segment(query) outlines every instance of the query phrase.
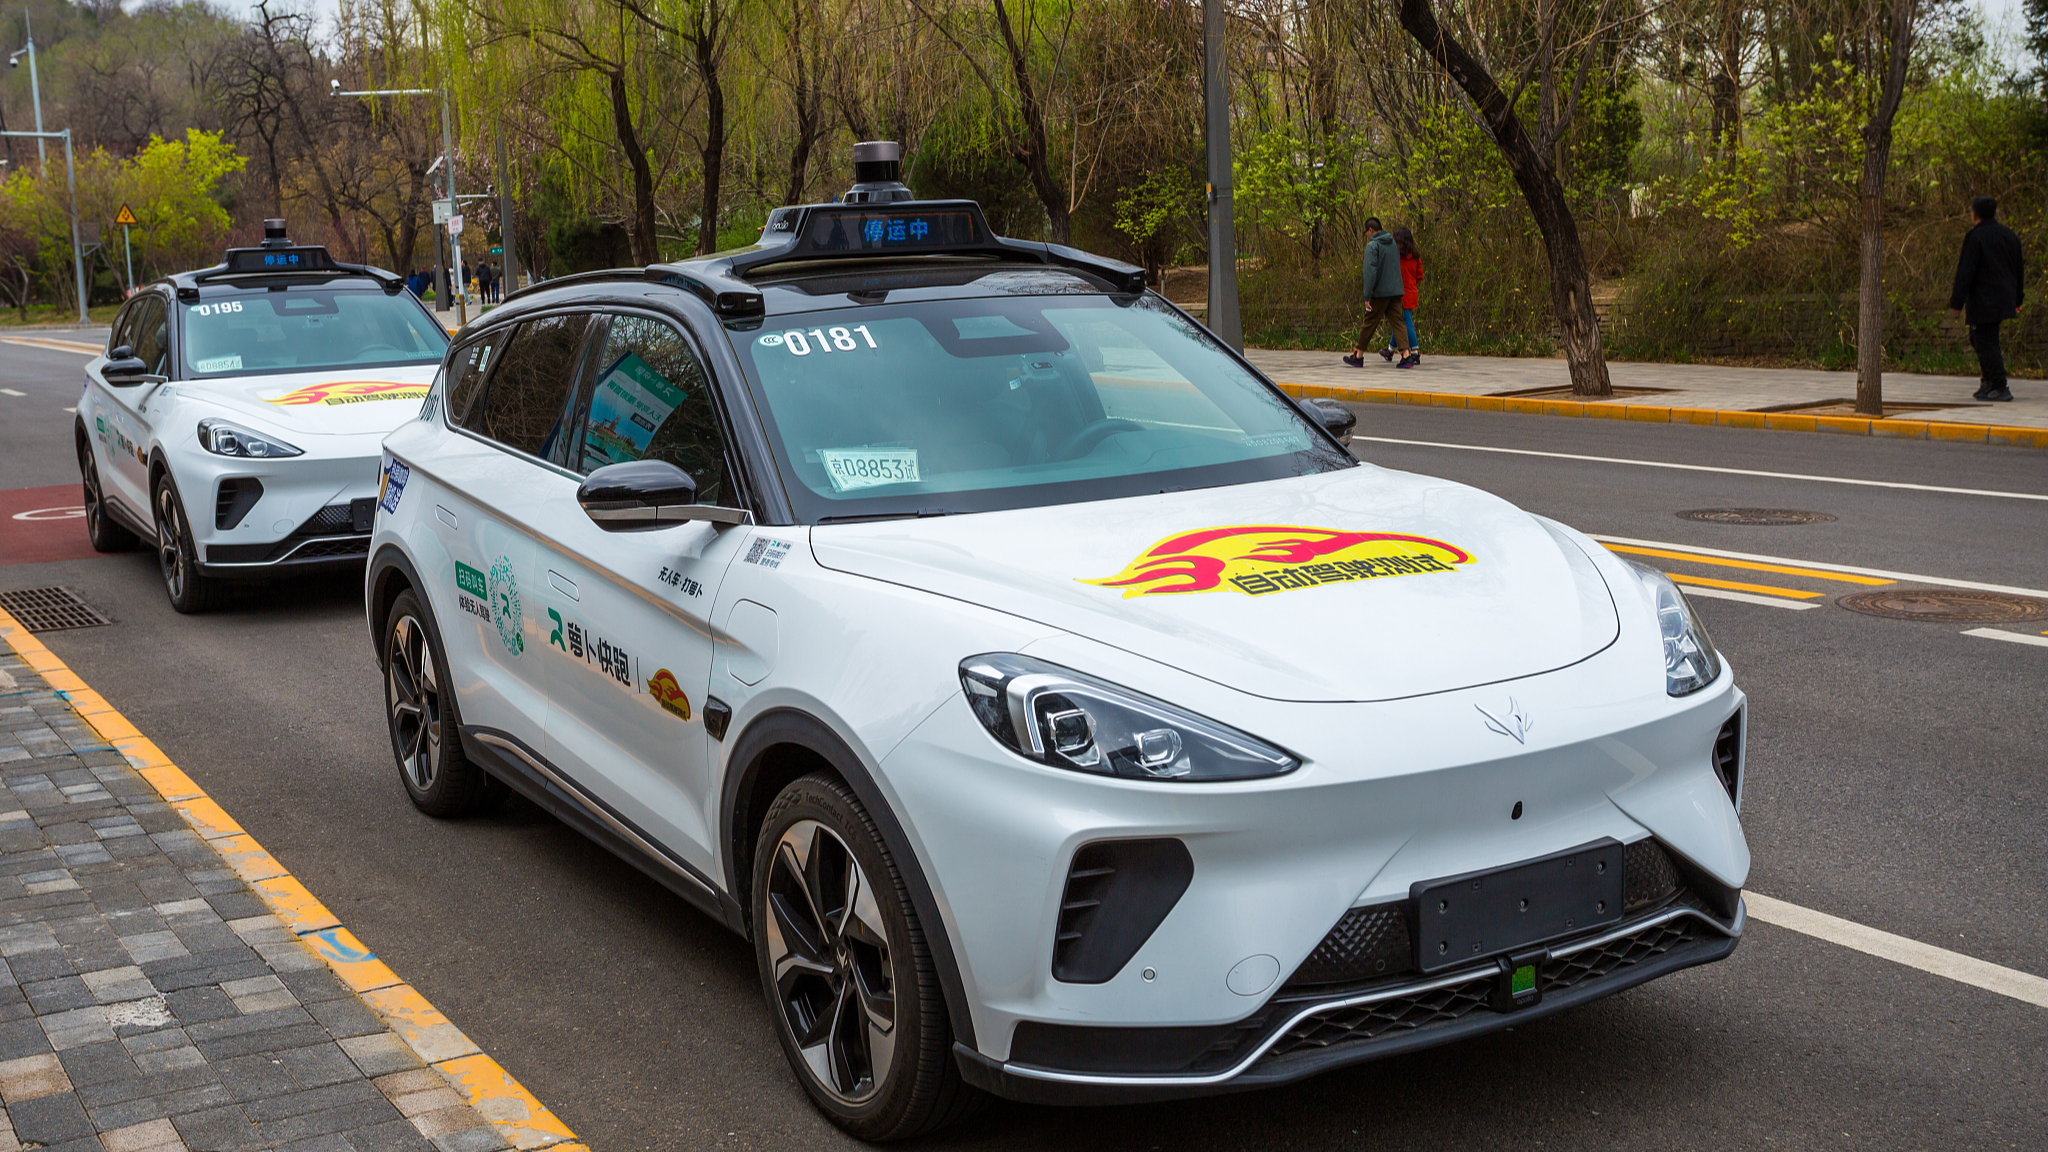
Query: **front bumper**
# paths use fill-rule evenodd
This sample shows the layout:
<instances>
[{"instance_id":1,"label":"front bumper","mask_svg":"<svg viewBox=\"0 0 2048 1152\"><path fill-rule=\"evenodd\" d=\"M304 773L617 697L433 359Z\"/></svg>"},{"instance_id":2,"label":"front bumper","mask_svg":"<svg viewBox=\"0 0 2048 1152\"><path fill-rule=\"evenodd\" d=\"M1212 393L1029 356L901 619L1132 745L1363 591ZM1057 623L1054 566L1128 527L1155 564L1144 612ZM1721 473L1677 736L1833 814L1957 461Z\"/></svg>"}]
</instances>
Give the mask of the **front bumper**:
<instances>
[{"instance_id":1,"label":"front bumper","mask_svg":"<svg viewBox=\"0 0 2048 1152\"><path fill-rule=\"evenodd\" d=\"M264 460L217 457L193 449L178 466L176 477L199 553L201 572L219 578L262 578L361 565L368 557L381 457L379 441L368 437L350 437L355 443L300 457Z\"/></svg>"},{"instance_id":2,"label":"front bumper","mask_svg":"<svg viewBox=\"0 0 2048 1152\"><path fill-rule=\"evenodd\" d=\"M1021 1101L1046 1104L1129 1103L1249 1090L1303 1079L1326 1071L1515 1026L1733 953L1746 926L1746 912L1738 899L1734 916L1725 921L1692 900L1682 898L1613 928L1553 946L1536 962L1541 999L1527 1007L1503 1010L1496 993L1504 974L1499 964L1481 964L1429 978L1399 977L1351 989L1283 992L1245 1021L1214 1029L1071 1029L1031 1042L1032 1052L1014 1052L1011 1061L996 1061L959 1044L954 1052L965 1079L986 1091ZM1114 1071L1154 1065L1178 1061L1182 1069L1168 1072ZM1030 1062L1031 1057L1065 1057L1063 1068Z\"/></svg>"}]
</instances>

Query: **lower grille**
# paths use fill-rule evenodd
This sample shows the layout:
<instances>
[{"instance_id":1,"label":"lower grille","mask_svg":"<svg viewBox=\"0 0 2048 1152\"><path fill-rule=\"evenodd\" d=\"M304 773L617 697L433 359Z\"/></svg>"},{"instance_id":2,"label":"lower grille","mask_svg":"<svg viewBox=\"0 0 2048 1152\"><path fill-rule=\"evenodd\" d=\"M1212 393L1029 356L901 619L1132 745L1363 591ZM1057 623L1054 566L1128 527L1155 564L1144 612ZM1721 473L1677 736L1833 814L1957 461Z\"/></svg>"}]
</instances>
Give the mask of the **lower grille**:
<instances>
[{"instance_id":1,"label":"lower grille","mask_svg":"<svg viewBox=\"0 0 2048 1152\"><path fill-rule=\"evenodd\" d=\"M1658 904L1672 896L1680 886L1680 877L1668 854L1654 839L1646 838L1626 846L1624 860L1624 912L1632 912Z\"/></svg>"},{"instance_id":2,"label":"lower grille","mask_svg":"<svg viewBox=\"0 0 2048 1152\"><path fill-rule=\"evenodd\" d=\"M345 539L320 539L307 543L290 554L293 560L358 556L367 556L370 542L367 538L358 537Z\"/></svg>"},{"instance_id":3,"label":"lower grille","mask_svg":"<svg viewBox=\"0 0 2048 1152\"><path fill-rule=\"evenodd\" d=\"M317 536L347 534L354 531L351 507L346 503L327 505L300 526L294 536Z\"/></svg>"},{"instance_id":4,"label":"lower grille","mask_svg":"<svg viewBox=\"0 0 2048 1152\"><path fill-rule=\"evenodd\" d=\"M1397 902L1350 909L1295 972L1288 985L1293 986L1345 983L1403 972L1413 967L1413 952L1404 903Z\"/></svg>"},{"instance_id":5,"label":"lower grille","mask_svg":"<svg viewBox=\"0 0 2048 1152\"><path fill-rule=\"evenodd\" d=\"M1480 1009L1491 1010L1491 996L1499 977L1489 973L1457 984L1360 1006L1334 1009L1311 1017L1288 1029L1266 1053L1267 1060L1299 1051L1368 1041L1396 1032L1406 1032L1449 1023ZM1538 973L1539 986L1546 995L1604 977L1662 955L1698 938L1697 922L1687 917L1651 926L1605 944L1542 963Z\"/></svg>"}]
</instances>

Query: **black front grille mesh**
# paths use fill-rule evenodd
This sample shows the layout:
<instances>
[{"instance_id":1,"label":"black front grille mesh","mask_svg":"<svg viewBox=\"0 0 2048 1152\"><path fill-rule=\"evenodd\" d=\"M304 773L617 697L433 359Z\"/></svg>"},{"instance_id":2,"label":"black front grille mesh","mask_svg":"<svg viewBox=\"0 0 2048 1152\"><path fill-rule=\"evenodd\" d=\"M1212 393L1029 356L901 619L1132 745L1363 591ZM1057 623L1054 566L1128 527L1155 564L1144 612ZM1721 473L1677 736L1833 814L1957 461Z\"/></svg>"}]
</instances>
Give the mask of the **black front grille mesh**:
<instances>
[{"instance_id":1,"label":"black front grille mesh","mask_svg":"<svg viewBox=\"0 0 2048 1152\"><path fill-rule=\"evenodd\" d=\"M1375 978L1407 970L1413 966L1412 947L1404 904L1397 902L1350 909L1295 972L1289 986L1343 983Z\"/></svg>"},{"instance_id":2,"label":"black front grille mesh","mask_svg":"<svg viewBox=\"0 0 2048 1152\"><path fill-rule=\"evenodd\" d=\"M1712 751L1713 765L1717 775L1733 802L1739 799L1741 782L1741 732L1743 713L1739 710L1725 722L1717 735Z\"/></svg>"},{"instance_id":3,"label":"black front grille mesh","mask_svg":"<svg viewBox=\"0 0 2048 1152\"><path fill-rule=\"evenodd\" d=\"M1589 948L1544 965L1539 976L1541 989L1546 993L1564 990L1590 979L1606 976L1615 971L1659 956L1695 938L1695 922L1688 918L1660 924L1596 948Z\"/></svg>"},{"instance_id":4,"label":"black front grille mesh","mask_svg":"<svg viewBox=\"0 0 2048 1152\"><path fill-rule=\"evenodd\" d=\"M351 508L347 503L327 505L300 526L294 536L316 536L346 534L354 532Z\"/></svg>"},{"instance_id":5,"label":"black front grille mesh","mask_svg":"<svg viewBox=\"0 0 2048 1152\"><path fill-rule=\"evenodd\" d=\"M1632 912L1663 901L1675 893L1680 885L1680 877L1668 854L1654 839L1646 838L1626 846L1624 859L1625 911Z\"/></svg>"},{"instance_id":6,"label":"black front grille mesh","mask_svg":"<svg viewBox=\"0 0 2048 1152\"><path fill-rule=\"evenodd\" d=\"M340 540L316 540L308 543L290 553L290 558L296 560L356 556L367 556L369 549L369 539L360 537Z\"/></svg>"}]
</instances>

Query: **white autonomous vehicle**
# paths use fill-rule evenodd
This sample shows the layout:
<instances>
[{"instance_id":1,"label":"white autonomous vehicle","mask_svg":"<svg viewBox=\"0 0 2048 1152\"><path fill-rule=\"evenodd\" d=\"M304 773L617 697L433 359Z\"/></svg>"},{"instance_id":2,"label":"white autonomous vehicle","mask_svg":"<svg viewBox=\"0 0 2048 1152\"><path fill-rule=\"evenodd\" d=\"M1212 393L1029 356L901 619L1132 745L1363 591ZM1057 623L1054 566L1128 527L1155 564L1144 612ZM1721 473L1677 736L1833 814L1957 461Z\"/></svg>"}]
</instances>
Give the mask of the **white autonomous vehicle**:
<instances>
[{"instance_id":1,"label":"white autonomous vehicle","mask_svg":"<svg viewBox=\"0 0 2048 1152\"><path fill-rule=\"evenodd\" d=\"M367 555L380 475L381 440L416 413L449 343L444 329L389 271L335 262L324 248L291 245L282 220L268 220L261 248L230 249L217 267L175 275L139 289L117 315L106 352L87 363L75 432L89 537L98 551L124 551L145 540L155 545L169 600L178 612L199 612L219 602L228 581L361 565Z\"/></svg>"},{"instance_id":2,"label":"white autonomous vehicle","mask_svg":"<svg viewBox=\"0 0 2048 1152\"><path fill-rule=\"evenodd\" d=\"M1348 453L1349 412L1295 401L1115 260L994 236L974 202L911 200L886 145L868 144L844 201L776 211L756 246L686 262L564 278L514 296L459 338L420 414L388 437L366 592L399 774L417 807L439 817L468 811L502 782L556 813L749 938L793 1073L823 1113L860 1138L899 1139L958 1118L988 1093L1037 1102L1124 1102L1246 1089L1498 1029L1729 955L1743 932L1748 852L1740 822L1745 698L1678 588L1569 529L1467 486L1364 464Z\"/></svg>"}]
</instances>

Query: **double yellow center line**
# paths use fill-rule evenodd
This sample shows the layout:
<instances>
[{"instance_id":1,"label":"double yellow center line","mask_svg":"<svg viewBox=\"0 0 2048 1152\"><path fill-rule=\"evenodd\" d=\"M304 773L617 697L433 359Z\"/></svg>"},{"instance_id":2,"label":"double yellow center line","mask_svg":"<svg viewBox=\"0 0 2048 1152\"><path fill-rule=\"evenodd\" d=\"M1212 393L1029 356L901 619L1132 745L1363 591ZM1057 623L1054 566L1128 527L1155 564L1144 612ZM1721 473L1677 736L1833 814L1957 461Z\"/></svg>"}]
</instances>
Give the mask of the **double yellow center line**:
<instances>
[{"instance_id":1,"label":"double yellow center line","mask_svg":"<svg viewBox=\"0 0 2048 1152\"><path fill-rule=\"evenodd\" d=\"M1719 567L1796 576L1868 586L1894 585L1895 580L1801 567L1702 555L1680 551L1607 543L1605 547L1614 552ZM1721 579L1675 572L1665 572L1676 583L1799 600L1823 598L1827 593L1765 584Z\"/></svg>"}]
</instances>

